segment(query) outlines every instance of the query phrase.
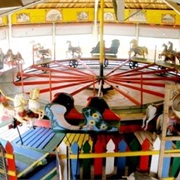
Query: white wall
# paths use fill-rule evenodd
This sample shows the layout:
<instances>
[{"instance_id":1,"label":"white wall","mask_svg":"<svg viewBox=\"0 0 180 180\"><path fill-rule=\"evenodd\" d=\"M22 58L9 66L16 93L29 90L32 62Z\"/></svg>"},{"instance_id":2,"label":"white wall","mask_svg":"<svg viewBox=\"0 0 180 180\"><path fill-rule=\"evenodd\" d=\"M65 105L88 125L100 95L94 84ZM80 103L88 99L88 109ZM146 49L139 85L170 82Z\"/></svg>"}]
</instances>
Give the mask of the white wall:
<instances>
[{"instance_id":1,"label":"white wall","mask_svg":"<svg viewBox=\"0 0 180 180\"><path fill-rule=\"evenodd\" d=\"M55 45L55 59L62 59L66 58L65 52L67 48L66 40L71 40L73 46L80 46L82 49L84 57L91 57L90 52L93 46L96 46L93 42L93 24L84 24L60 24L54 25L54 32L53 29L53 24L43 25L31 25L13 26L12 31L11 48L15 51L20 51L28 64L31 64L32 60L32 47L33 43L40 43L46 48L50 48L52 49ZM149 54L147 58L153 59L155 56L155 48L158 54L162 51L162 44L172 40L175 50L180 51L180 29L172 27L136 25L132 24L131 25L123 24L104 24L104 39L106 42L106 46L109 47L111 43L112 39L120 39L120 45L118 55L119 58L128 58L128 53L130 46L129 42L134 38L139 37L139 45L148 47ZM1 46L4 50L8 48L8 43L6 30L3 26L0 30ZM55 36L53 40L53 32Z\"/></svg>"}]
</instances>

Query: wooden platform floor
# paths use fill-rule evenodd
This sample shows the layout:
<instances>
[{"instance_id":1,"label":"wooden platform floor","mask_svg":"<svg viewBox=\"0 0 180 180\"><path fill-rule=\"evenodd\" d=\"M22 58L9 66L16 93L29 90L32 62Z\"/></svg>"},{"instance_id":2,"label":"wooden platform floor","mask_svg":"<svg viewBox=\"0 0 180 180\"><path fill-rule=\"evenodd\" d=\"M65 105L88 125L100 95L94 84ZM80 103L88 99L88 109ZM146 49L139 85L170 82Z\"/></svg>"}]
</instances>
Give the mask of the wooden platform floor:
<instances>
[{"instance_id":1,"label":"wooden platform floor","mask_svg":"<svg viewBox=\"0 0 180 180\"><path fill-rule=\"evenodd\" d=\"M123 116L121 117L127 120L129 115L130 117L132 113L132 118L142 118L144 111L145 110L137 106L126 98L121 94L114 90L108 90L106 94L104 94L104 98L112 110L117 113ZM12 82L17 79L16 74L18 70L17 68L12 68L14 69L7 69L5 72L1 71L0 82L0 88L6 95L12 97L16 96L14 95L23 91L25 92L29 92L31 88L39 88L41 89L46 88L50 88L50 84L42 85L37 85L39 84L24 86L22 81L22 86L15 86ZM141 93L138 91L130 89L126 87L119 87L121 91L122 89L126 94L131 96L141 103L142 100L142 104L147 104L155 102L163 101L163 98L153 95L151 95L147 93L143 93L143 99L141 99ZM92 89L86 89L73 96L75 101L75 106L80 112L82 108L86 106L88 97L93 95L93 93ZM49 102L50 102L56 92L66 92L70 93L82 87L81 83L79 86L65 88L46 93L42 93L39 100L42 106L44 106ZM164 88L162 87L146 86L143 87L149 90L154 90L158 92L163 93L164 92ZM35 78L32 77L25 80L29 82L40 81L43 79L37 77ZM104 74L105 74L111 71L114 67L115 66L109 65L108 67L104 69ZM97 75L99 72L99 66L93 66L93 70ZM123 71L129 70L129 67L125 66L127 67L123 67ZM80 70L83 70L83 68L79 66ZM134 85L135 87L139 87L139 85ZM151 61L149 62L148 61L145 63L152 63ZM61 84L56 84L57 87ZM115 61L117 60L112 60Z\"/></svg>"}]
</instances>

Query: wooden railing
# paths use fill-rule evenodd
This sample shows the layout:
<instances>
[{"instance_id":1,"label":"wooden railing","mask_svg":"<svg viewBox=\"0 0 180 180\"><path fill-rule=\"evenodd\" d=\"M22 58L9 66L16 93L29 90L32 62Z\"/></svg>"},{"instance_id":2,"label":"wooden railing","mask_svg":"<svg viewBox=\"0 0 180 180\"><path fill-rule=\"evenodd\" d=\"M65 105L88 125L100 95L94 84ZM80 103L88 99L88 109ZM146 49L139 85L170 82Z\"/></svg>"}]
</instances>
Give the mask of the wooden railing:
<instances>
[{"instance_id":1,"label":"wooden railing","mask_svg":"<svg viewBox=\"0 0 180 180\"><path fill-rule=\"evenodd\" d=\"M136 171L147 173L151 176L157 177L158 172L158 168L160 147L161 140L158 136L153 142L150 137L147 136L137 137L141 135L137 133L135 138L128 142L122 137L117 137L110 135L107 139L107 136L98 135L96 141L92 140L89 135L85 134L84 135L72 134L68 136L68 133L59 147L59 154L61 167L63 167L61 170L62 176L66 179L96 179L97 177L100 179L110 179L116 177L116 178L127 177L132 173ZM163 169L161 177L165 179L170 177L173 179L178 176L180 163L176 163L178 160L177 154L180 153L179 142L177 142L175 150L174 147L176 145L171 142L171 148L165 150L166 156L162 168Z\"/></svg>"}]
</instances>

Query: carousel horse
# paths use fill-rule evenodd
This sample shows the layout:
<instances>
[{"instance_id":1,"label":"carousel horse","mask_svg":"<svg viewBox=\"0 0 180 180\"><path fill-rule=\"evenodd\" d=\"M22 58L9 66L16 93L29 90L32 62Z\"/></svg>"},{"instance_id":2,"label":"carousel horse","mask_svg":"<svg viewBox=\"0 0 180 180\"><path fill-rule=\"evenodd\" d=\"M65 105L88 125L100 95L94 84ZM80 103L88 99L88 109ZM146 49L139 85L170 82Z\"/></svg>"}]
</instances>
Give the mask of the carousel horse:
<instances>
[{"instance_id":1,"label":"carousel horse","mask_svg":"<svg viewBox=\"0 0 180 180\"><path fill-rule=\"evenodd\" d=\"M26 110L27 103L28 101L25 94L21 93L22 94L16 94L14 98L12 98L5 96L0 90L0 116L6 115L12 117L21 123L29 124L28 123L29 121L31 125L32 123L32 118L29 117ZM7 101L11 100L13 105L12 105Z\"/></svg>"},{"instance_id":2,"label":"carousel horse","mask_svg":"<svg viewBox=\"0 0 180 180\"><path fill-rule=\"evenodd\" d=\"M175 52L174 55L178 60L180 65L180 50L179 52Z\"/></svg>"},{"instance_id":3,"label":"carousel horse","mask_svg":"<svg viewBox=\"0 0 180 180\"><path fill-rule=\"evenodd\" d=\"M4 57L4 63L8 64L9 65L18 65L20 63L24 63L24 60L20 52L17 52L17 54L13 54L13 51L10 49L8 49L8 50Z\"/></svg>"},{"instance_id":4,"label":"carousel horse","mask_svg":"<svg viewBox=\"0 0 180 180\"><path fill-rule=\"evenodd\" d=\"M40 43L35 43L37 44L33 44L33 53L35 57L41 59L39 60L44 60L48 58L51 58L52 54L51 49L47 48L46 50Z\"/></svg>"},{"instance_id":5,"label":"carousel horse","mask_svg":"<svg viewBox=\"0 0 180 180\"><path fill-rule=\"evenodd\" d=\"M9 116L13 116L14 114L14 110L13 106L10 105L8 101L11 100L13 100L5 96L1 90L0 91L0 124L2 120L4 115Z\"/></svg>"},{"instance_id":6,"label":"carousel horse","mask_svg":"<svg viewBox=\"0 0 180 180\"><path fill-rule=\"evenodd\" d=\"M76 57L76 54L78 58L80 58L82 54L81 47L77 46L78 47L73 47L71 43L71 41L67 41L66 43L68 44L68 48L66 52L66 54L67 58L69 53L70 53L72 57Z\"/></svg>"},{"instance_id":7,"label":"carousel horse","mask_svg":"<svg viewBox=\"0 0 180 180\"><path fill-rule=\"evenodd\" d=\"M148 51L147 47L143 46L138 46L137 40L135 39L131 40L130 43L131 47L129 52L129 56L131 56L131 53L134 52L134 56L138 55L137 54L144 57L143 58L145 58L145 57L148 53Z\"/></svg>"},{"instance_id":8,"label":"carousel horse","mask_svg":"<svg viewBox=\"0 0 180 180\"><path fill-rule=\"evenodd\" d=\"M43 118L45 114L44 111L43 107L42 109L41 106L38 100L39 100L40 92L40 90L36 88L34 89L33 89L30 91L28 105L28 110L32 111L33 113L38 115L38 118L39 120Z\"/></svg>"},{"instance_id":9,"label":"carousel horse","mask_svg":"<svg viewBox=\"0 0 180 180\"><path fill-rule=\"evenodd\" d=\"M167 61L171 61L174 65L175 63L176 58L175 55L175 51L172 50L173 46L172 46L171 42L168 43L170 44L168 49L168 45L164 44L162 45L164 48L161 54L159 54L159 58L163 58L161 57L164 56L164 61L166 62Z\"/></svg>"},{"instance_id":10,"label":"carousel horse","mask_svg":"<svg viewBox=\"0 0 180 180\"><path fill-rule=\"evenodd\" d=\"M157 105L153 105L151 104L147 107L146 112L146 113L143 119L142 126L143 129L146 130L148 129L148 126L151 121L152 121L156 122L158 117L163 113L163 104ZM154 130L158 130L157 125L155 122Z\"/></svg>"},{"instance_id":11,"label":"carousel horse","mask_svg":"<svg viewBox=\"0 0 180 180\"><path fill-rule=\"evenodd\" d=\"M168 47L167 51L171 53L174 52L173 47L173 43L169 41L168 42Z\"/></svg>"},{"instance_id":12,"label":"carousel horse","mask_svg":"<svg viewBox=\"0 0 180 180\"><path fill-rule=\"evenodd\" d=\"M14 115L13 117L18 121L23 124L28 124L30 121L30 126L32 126L32 120L33 120L32 118L28 116L27 111L28 100L25 94L21 93L22 94L16 94L13 100L14 110Z\"/></svg>"}]
</instances>

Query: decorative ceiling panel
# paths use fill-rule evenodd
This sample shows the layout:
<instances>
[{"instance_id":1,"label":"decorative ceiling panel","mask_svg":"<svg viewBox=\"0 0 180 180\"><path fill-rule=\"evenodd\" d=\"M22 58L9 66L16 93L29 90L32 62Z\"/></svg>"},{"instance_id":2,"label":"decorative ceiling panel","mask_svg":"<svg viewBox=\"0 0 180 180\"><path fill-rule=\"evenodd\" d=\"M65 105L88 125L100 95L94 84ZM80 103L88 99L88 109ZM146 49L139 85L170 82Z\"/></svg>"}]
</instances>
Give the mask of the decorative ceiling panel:
<instances>
[{"instance_id":1,"label":"decorative ceiling panel","mask_svg":"<svg viewBox=\"0 0 180 180\"><path fill-rule=\"evenodd\" d=\"M76 8L94 8L95 6L95 0L10 0L10 1L4 0L0 0L2 3L3 1L8 2L9 5L11 1L14 2L13 3L17 1L22 1L21 6L14 9L14 7L10 7L8 10L4 10L4 8L0 6L0 15L4 15L12 12L19 9L27 8L34 9L32 8L39 9L49 9ZM129 9L146 10L173 10L180 14L180 0L125 0L125 9ZM113 4L112 1L121 1L119 0L104 0L104 8L113 8ZM100 7L100 0L99 0L98 5L99 9ZM6 5L7 7L7 2Z\"/></svg>"},{"instance_id":2,"label":"decorative ceiling panel","mask_svg":"<svg viewBox=\"0 0 180 180\"><path fill-rule=\"evenodd\" d=\"M38 4L38 5L31 7L34 8L73 8L93 8L95 3L95 0L44 0L44 2ZM125 0L125 8L128 9L144 9L163 10L168 10L173 9L167 5L168 4L163 1L165 0ZM112 0L104 0L104 8L113 8L113 5ZM171 2L174 1L177 5L180 5L176 2L180 0L171 0ZM99 2L99 8L100 6L100 0Z\"/></svg>"}]
</instances>

